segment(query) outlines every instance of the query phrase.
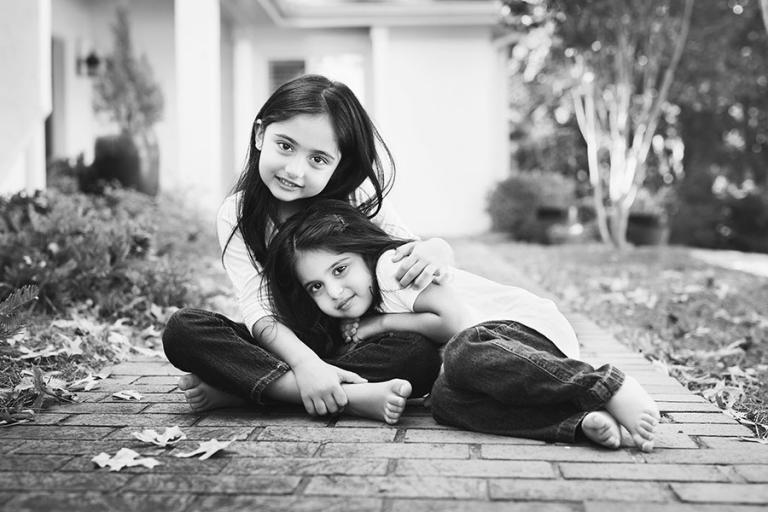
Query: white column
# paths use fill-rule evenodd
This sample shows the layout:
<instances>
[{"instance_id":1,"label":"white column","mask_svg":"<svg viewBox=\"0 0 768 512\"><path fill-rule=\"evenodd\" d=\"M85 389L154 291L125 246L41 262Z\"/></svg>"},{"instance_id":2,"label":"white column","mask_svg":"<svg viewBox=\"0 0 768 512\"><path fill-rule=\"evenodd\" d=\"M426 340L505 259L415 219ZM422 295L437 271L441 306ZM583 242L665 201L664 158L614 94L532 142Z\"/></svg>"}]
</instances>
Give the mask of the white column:
<instances>
[{"instance_id":1,"label":"white column","mask_svg":"<svg viewBox=\"0 0 768 512\"><path fill-rule=\"evenodd\" d=\"M234 106L233 125L234 142L233 146L236 168L229 171L238 175L246 158L252 125L259 108L256 101L256 89L254 69L254 60L253 43L247 34L237 33L235 37L233 63L233 85L234 89L233 98Z\"/></svg>"},{"instance_id":2,"label":"white column","mask_svg":"<svg viewBox=\"0 0 768 512\"><path fill-rule=\"evenodd\" d=\"M50 67L51 9L50 0L35 0L24 2L0 2L0 82L3 86L0 90L0 178L0 194L17 192L22 189L32 190L45 187L45 163L44 122L51 109L51 86Z\"/></svg>"},{"instance_id":3,"label":"white column","mask_svg":"<svg viewBox=\"0 0 768 512\"><path fill-rule=\"evenodd\" d=\"M372 70L373 82L371 89L373 96L373 116L374 120L379 127L385 128L387 124L386 114L389 104L388 83L389 79L390 35L390 28L381 26L376 26L370 28Z\"/></svg>"},{"instance_id":4,"label":"white column","mask_svg":"<svg viewBox=\"0 0 768 512\"><path fill-rule=\"evenodd\" d=\"M178 112L178 170L176 174L178 182L171 185L174 191L185 191L190 193L196 204L212 210L219 204L224 194L221 183L221 157L220 12L219 0L175 0L176 83L176 97Z\"/></svg>"}]
</instances>

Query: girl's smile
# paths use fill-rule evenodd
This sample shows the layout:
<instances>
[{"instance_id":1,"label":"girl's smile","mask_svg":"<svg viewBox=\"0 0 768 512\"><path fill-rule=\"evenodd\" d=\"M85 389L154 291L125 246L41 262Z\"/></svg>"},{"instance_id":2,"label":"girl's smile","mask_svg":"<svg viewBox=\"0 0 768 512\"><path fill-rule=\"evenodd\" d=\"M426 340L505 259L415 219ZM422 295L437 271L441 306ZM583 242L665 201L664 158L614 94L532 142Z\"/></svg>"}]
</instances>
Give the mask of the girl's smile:
<instances>
[{"instance_id":1,"label":"girl's smile","mask_svg":"<svg viewBox=\"0 0 768 512\"><path fill-rule=\"evenodd\" d=\"M373 276L361 255L353 253L338 253L320 249L297 252L296 273L300 283L320 309L325 315L336 318L358 318L367 312L373 302Z\"/></svg>"},{"instance_id":2,"label":"girl's smile","mask_svg":"<svg viewBox=\"0 0 768 512\"><path fill-rule=\"evenodd\" d=\"M316 196L325 188L341 158L334 131L328 116L300 114L284 121L274 122L257 132L256 145L261 151L259 162L259 174L277 201L289 202Z\"/></svg>"}]
</instances>

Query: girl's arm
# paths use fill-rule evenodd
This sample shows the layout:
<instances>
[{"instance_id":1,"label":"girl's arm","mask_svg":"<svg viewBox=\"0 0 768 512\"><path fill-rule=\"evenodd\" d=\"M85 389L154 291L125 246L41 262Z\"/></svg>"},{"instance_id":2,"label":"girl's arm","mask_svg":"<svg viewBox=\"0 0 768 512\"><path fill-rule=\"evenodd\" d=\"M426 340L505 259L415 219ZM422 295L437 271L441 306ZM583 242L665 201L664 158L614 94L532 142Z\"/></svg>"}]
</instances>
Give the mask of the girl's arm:
<instances>
[{"instance_id":1,"label":"girl's arm","mask_svg":"<svg viewBox=\"0 0 768 512\"><path fill-rule=\"evenodd\" d=\"M341 382L366 382L355 374L325 363L287 327L274 321L270 309L266 285L262 280L262 268L252 262L241 234L237 231L227 245L232 230L236 225L238 195L232 195L226 199L219 210L217 218L217 231L221 248L226 250L223 254L224 267L235 290L242 315L242 320L259 344L285 362L294 372L303 404L309 414L323 414L340 410L346 403L346 396L340 386Z\"/></svg>"},{"instance_id":2,"label":"girl's arm","mask_svg":"<svg viewBox=\"0 0 768 512\"><path fill-rule=\"evenodd\" d=\"M254 323L253 334L261 346L273 353L290 367L294 374L303 405L308 413L321 415L340 412L347 403L347 397L341 387L340 383L363 383L368 381L352 372L338 368L323 361L287 327L270 317L264 317Z\"/></svg>"},{"instance_id":3,"label":"girl's arm","mask_svg":"<svg viewBox=\"0 0 768 512\"><path fill-rule=\"evenodd\" d=\"M392 313L376 315L359 319L356 331L357 339L364 339L380 333L391 331L407 331L419 333L440 344L444 344L467 325L468 311L458 296L449 285L430 284L419 293L414 304L414 312L408 313Z\"/></svg>"}]
</instances>

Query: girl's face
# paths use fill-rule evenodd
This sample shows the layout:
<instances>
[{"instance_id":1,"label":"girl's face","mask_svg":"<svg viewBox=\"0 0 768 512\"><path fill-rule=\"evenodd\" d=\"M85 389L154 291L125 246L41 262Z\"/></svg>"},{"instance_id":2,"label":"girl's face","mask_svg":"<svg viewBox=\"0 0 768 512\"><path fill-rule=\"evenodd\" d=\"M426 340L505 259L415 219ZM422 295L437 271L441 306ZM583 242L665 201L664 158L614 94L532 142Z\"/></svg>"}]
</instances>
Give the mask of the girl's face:
<instances>
[{"instance_id":1,"label":"girl's face","mask_svg":"<svg viewBox=\"0 0 768 512\"><path fill-rule=\"evenodd\" d=\"M259 165L259 171L261 178L275 198L282 202L289 202L316 196L325 188L341 158L334 130L327 115L305 115L301 114L281 122L274 122L259 130L256 137L256 147L261 150Z\"/></svg>"},{"instance_id":2,"label":"girl's face","mask_svg":"<svg viewBox=\"0 0 768 512\"><path fill-rule=\"evenodd\" d=\"M373 304L373 277L361 255L353 253L338 253L322 249L297 252L296 273L301 285L325 315L336 318L360 318Z\"/></svg>"}]
</instances>

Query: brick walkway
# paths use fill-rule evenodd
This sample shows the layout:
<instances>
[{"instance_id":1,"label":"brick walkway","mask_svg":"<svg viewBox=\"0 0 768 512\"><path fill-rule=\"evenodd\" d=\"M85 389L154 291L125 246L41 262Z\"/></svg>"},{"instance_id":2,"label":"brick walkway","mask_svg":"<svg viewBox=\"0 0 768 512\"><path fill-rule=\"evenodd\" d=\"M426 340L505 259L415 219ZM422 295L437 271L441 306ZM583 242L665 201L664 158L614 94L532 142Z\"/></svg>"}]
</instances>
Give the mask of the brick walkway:
<instances>
[{"instance_id":1,"label":"brick walkway","mask_svg":"<svg viewBox=\"0 0 768 512\"><path fill-rule=\"evenodd\" d=\"M412 404L395 428L362 419L312 420L295 407L260 414L242 409L191 415L175 386L177 371L159 359L137 359L118 365L97 390L79 394L83 403L57 407L37 416L37 423L0 428L0 509L9 511L90 510L296 510L404 512L417 510L456 511L676 511L766 510L768 499L768 446L740 440L751 432L650 365L641 355L633 353L583 316L570 315L582 342L585 356L592 363L612 362L637 378L657 398L663 415L658 447L651 455L628 449L609 451L586 445L570 446L472 433L441 427L417 404ZM535 287L480 245L457 245L462 265L470 269L481 262L498 280ZM154 468L127 468L119 473L97 468L90 459L102 451L113 454L123 446L158 459L162 464ZM160 429L178 424L189 438L172 450L155 449L132 438L131 433L146 428ZM235 436L241 439L209 460L173 458L172 452L195 449L199 440L228 440ZM145 395L140 402L117 401L110 393L131 388Z\"/></svg>"}]
</instances>

